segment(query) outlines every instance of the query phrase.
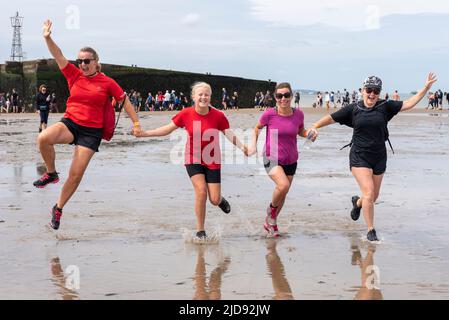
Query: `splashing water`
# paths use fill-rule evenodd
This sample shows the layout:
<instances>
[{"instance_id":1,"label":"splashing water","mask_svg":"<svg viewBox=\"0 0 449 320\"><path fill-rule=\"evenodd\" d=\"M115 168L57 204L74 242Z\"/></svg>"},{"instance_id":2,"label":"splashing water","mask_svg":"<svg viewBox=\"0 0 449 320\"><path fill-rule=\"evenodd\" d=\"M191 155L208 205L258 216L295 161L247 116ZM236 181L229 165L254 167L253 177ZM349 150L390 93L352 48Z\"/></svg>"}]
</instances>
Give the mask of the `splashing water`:
<instances>
[{"instance_id":1,"label":"splashing water","mask_svg":"<svg viewBox=\"0 0 449 320\"><path fill-rule=\"evenodd\" d=\"M385 243L385 239L382 238L377 241L369 241L364 233L360 237L361 243L364 245L369 245L371 244L376 245L380 245Z\"/></svg>"},{"instance_id":2,"label":"splashing water","mask_svg":"<svg viewBox=\"0 0 449 320\"><path fill-rule=\"evenodd\" d=\"M218 244L221 237L222 232L220 227L215 227L217 228L212 228L210 232L208 230L206 238L200 238L196 237L196 231L189 230L184 228L181 229L182 235L185 242L185 243L202 244L207 245L214 244Z\"/></svg>"}]
</instances>

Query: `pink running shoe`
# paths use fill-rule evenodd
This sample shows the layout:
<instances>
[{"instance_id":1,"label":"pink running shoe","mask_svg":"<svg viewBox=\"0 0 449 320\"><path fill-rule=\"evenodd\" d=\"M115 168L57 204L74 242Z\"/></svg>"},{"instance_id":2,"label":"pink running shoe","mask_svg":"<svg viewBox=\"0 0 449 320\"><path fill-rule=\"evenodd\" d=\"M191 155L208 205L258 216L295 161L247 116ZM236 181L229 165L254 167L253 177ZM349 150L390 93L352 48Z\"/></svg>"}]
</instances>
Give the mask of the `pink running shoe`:
<instances>
[{"instance_id":1,"label":"pink running shoe","mask_svg":"<svg viewBox=\"0 0 449 320\"><path fill-rule=\"evenodd\" d=\"M280 233L279 233L277 225L271 225L268 220L270 219L267 216L264 224L264 228L267 232L268 233L267 236L270 237L280 237Z\"/></svg>"},{"instance_id":2,"label":"pink running shoe","mask_svg":"<svg viewBox=\"0 0 449 320\"><path fill-rule=\"evenodd\" d=\"M269 224L274 225L278 224L277 223L277 208L272 208L270 204L267 208L267 219L269 223Z\"/></svg>"}]
</instances>

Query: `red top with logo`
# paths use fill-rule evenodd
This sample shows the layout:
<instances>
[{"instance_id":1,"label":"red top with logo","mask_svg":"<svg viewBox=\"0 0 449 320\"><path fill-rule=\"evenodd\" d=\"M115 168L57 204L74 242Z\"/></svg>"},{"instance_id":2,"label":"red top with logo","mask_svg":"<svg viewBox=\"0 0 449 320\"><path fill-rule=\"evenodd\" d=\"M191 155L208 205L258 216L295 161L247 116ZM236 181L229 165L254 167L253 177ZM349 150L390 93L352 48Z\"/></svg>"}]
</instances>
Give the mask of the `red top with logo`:
<instances>
[{"instance_id":1,"label":"red top with logo","mask_svg":"<svg viewBox=\"0 0 449 320\"><path fill-rule=\"evenodd\" d=\"M201 164L212 170L221 169L221 153L219 141L219 132L230 128L229 122L224 113L214 108L210 107L208 113L204 115L197 113L194 107L189 107L184 109L172 118L173 123L178 127L182 127L188 132L189 138L186 145L185 154L185 164Z\"/></svg>"},{"instance_id":2,"label":"red top with logo","mask_svg":"<svg viewBox=\"0 0 449 320\"><path fill-rule=\"evenodd\" d=\"M79 125L94 128L103 128L104 109L111 96L118 101L122 101L125 97L125 93L115 81L102 73L98 73L96 76L90 77L84 76L81 70L69 62L61 71L67 80L70 92L70 95L67 101L67 106L64 118L70 119Z\"/></svg>"}]
</instances>

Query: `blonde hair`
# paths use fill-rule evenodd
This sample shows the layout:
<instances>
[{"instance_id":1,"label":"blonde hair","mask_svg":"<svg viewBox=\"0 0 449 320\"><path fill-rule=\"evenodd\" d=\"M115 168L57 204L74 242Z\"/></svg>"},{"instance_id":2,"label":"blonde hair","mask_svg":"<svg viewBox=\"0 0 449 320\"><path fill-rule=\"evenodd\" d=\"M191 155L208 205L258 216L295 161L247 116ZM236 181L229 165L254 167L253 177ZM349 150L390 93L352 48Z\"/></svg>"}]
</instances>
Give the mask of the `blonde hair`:
<instances>
[{"instance_id":1,"label":"blonde hair","mask_svg":"<svg viewBox=\"0 0 449 320\"><path fill-rule=\"evenodd\" d=\"M191 90L191 96L193 97L197 89L198 90L200 88L207 88L210 92L211 96L212 95L212 91L211 87L208 83L204 82L196 82L192 85Z\"/></svg>"},{"instance_id":2,"label":"blonde hair","mask_svg":"<svg viewBox=\"0 0 449 320\"><path fill-rule=\"evenodd\" d=\"M39 86L39 91L40 93L42 89L45 88L47 89L47 86L43 84Z\"/></svg>"}]
</instances>

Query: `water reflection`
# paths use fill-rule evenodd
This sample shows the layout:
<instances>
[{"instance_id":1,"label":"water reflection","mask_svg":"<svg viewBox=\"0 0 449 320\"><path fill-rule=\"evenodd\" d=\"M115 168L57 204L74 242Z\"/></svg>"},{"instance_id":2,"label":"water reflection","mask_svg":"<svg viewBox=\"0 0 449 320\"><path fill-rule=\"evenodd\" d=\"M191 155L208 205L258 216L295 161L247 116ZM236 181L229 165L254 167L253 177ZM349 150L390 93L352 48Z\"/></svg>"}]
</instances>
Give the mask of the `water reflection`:
<instances>
[{"instance_id":1,"label":"water reflection","mask_svg":"<svg viewBox=\"0 0 449 320\"><path fill-rule=\"evenodd\" d=\"M44 163L36 163L36 171L38 176L41 176L47 172L47 171L46 167Z\"/></svg>"},{"instance_id":2,"label":"water reflection","mask_svg":"<svg viewBox=\"0 0 449 320\"><path fill-rule=\"evenodd\" d=\"M195 280L195 293L193 299L196 300L221 300L221 291L222 277L224 273L228 270L229 265L231 261L229 257L222 255L220 251L218 252L219 260L216 267L210 274L208 284L207 281L206 265L205 256L205 251L208 246L198 245L196 249L197 249L197 260L196 264L194 282Z\"/></svg>"},{"instance_id":3,"label":"water reflection","mask_svg":"<svg viewBox=\"0 0 449 320\"><path fill-rule=\"evenodd\" d=\"M365 257L362 256L362 252L359 243L351 246L352 253L351 262L352 265L356 265L360 267L361 277L361 285L357 293L354 298L356 300L383 300L383 296L380 290L380 269L374 262L374 256L376 249L375 245L368 244Z\"/></svg>"},{"instance_id":4,"label":"water reflection","mask_svg":"<svg viewBox=\"0 0 449 320\"><path fill-rule=\"evenodd\" d=\"M294 299L291 288L285 275L285 270L281 260L276 250L277 243L277 239L268 239L266 243L267 245L267 250L266 259L268 271L272 279L274 293L273 300L290 300Z\"/></svg>"},{"instance_id":5,"label":"water reflection","mask_svg":"<svg viewBox=\"0 0 449 320\"><path fill-rule=\"evenodd\" d=\"M56 258L51 259L50 263L52 276L52 281L56 288L58 294L62 300L79 300L79 296L76 291L67 288L66 285L67 278L66 277L63 269L61 265L59 257L54 257Z\"/></svg>"}]
</instances>

